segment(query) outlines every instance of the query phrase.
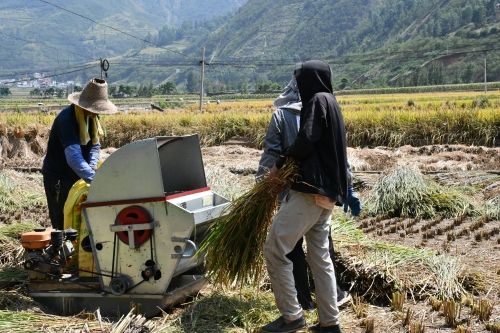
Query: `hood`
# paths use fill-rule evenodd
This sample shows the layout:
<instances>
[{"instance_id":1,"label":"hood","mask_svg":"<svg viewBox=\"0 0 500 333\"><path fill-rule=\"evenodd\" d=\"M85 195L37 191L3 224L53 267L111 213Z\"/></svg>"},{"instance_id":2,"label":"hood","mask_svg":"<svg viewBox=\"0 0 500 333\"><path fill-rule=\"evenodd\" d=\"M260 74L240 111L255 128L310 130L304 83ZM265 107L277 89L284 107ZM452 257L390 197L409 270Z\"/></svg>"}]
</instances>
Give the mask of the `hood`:
<instances>
[{"instance_id":1,"label":"hood","mask_svg":"<svg viewBox=\"0 0 500 333\"><path fill-rule=\"evenodd\" d=\"M331 70L328 64L319 60L309 60L298 65L294 73L294 75L297 81L297 85L300 93L301 100L305 103L309 101L315 94L322 92L333 93L333 90L331 82Z\"/></svg>"},{"instance_id":2,"label":"hood","mask_svg":"<svg viewBox=\"0 0 500 333\"><path fill-rule=\"evenodd\" d=\"M274 102L274 106L277 108L281 108L285 106L286 105L294 104L295 103L300 102L300 97L296 79L293 77L292 79L285 88L282 93L278 96Z\"/></svg>"}]
</instances>

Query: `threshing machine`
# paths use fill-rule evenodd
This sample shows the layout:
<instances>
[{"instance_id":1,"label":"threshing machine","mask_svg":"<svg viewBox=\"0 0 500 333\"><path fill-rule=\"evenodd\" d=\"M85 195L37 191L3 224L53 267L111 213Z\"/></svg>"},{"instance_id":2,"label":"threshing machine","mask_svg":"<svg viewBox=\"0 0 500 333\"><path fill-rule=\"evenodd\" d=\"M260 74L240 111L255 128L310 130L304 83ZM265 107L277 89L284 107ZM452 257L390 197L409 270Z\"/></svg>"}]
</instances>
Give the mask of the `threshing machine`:
<instances>
[{"instance_id":1,"label":"threshing machine","mask_svg":"<svg viewBox=\"0 0 500 333\"><path fill-rule=\"evenodd\" d=\"M99 309L104 316L114 316L128 313L132 308L148 317L159 313L161 309L177 303L200 290L206 282L202 273L203 257L196 254L197 248L211 222L223 213L229 201L214 192L207 186L198 135L180 137L159 137L133 142L124 146L109 156L97 171L86 198L81 204L81 227L62 230L38 230L22 235L22 241L26 250L24 265L30 276L29 290L32 297L56 313L66 315Z\"/></svg>"}]
</instances>

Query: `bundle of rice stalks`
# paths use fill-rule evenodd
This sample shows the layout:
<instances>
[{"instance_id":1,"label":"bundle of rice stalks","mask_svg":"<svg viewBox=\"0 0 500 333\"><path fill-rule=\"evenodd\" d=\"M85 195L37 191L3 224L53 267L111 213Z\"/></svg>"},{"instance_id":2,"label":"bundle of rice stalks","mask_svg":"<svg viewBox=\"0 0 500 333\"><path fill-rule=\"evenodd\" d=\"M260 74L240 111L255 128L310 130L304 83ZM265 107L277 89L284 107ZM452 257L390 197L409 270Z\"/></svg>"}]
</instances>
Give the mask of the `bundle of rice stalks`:
<instances>
[{"instance_id":1,"label":"bundle of rice stalks","mask_svg":"<svg viewBox=\"0 0 500 333\"><path fill-rule=\"evenodd\" d=\"M297 172L297 167L293 164L287 164L280 170L278 177L267 177L258 183L250 190L231 203L228 214L218 219L209 231L208 235L202 243L199 252L206 254L206 269L213 283L227 286L236 283L242 284L250 283L256 286L261 280L264 264L262 251L268 230L278 203L278 194L285 189Z\"/></svg>"},{"instance_id":2,"label":"bundle of rice stalks","mask_svg":"<svg viewBox=\"0 0 500 333\"><path fill-rule=\"evenodd\" d=\"M434 217L437 213L450 217L455 217L460 215L472 213L473 207L462 194L456 191L446 189L434 182L425 178L418 169L406 166L400 166L380 178L374 186L372 191L368 197L366 203L366 211L371 215L383 214L392 217L418 217L427 218Z\"/></svg>"},{"instance_id":3,"label":"bundle of rice stalks","mask_svg":"<svg viewBox=\"0 0 500 333\"><path fill-rule=\"evenodd\" d=\"M486 217L493 220L500 220L500 196L496 196L486 202L483 214Z\"/></svg>"}]
</instances>

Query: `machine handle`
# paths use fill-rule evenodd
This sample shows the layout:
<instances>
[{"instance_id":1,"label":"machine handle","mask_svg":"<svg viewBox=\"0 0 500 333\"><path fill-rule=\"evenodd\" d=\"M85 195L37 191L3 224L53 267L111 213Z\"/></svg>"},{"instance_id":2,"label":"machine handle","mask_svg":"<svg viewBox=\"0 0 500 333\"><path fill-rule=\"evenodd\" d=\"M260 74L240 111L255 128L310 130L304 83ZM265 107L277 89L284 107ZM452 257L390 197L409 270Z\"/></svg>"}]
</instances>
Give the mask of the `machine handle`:
<instances>
[{"instance_id":1,"label":"machine handle","mask_svg":"<svg viewBox=\"0 0 500 333\"><path fill-rule=\"evenodd\" d=\"M191 258L196 254L197 250L197 248L196 244L192 241L186 238L181 238L173 237L172 240L174 242L182 242L186 244L186 246L183 252L181 247L179 246L175 246L173 250L177 253L171 254L172 259L178 258L183 259Z\"/></svg>"}]
</instances>

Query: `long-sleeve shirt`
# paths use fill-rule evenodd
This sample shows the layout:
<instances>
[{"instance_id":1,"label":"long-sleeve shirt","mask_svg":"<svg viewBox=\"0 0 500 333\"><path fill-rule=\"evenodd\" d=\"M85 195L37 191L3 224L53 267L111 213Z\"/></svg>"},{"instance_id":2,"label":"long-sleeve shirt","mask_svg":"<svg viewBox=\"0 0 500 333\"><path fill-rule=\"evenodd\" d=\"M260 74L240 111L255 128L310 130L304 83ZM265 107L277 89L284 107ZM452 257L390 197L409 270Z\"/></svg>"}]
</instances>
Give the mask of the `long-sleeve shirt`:
<instances>
[{"instance_id":1,"label":"long-sleeve shirt","mask_svg":"<svg viewBox=\"0 0 500 333\"><path fill-rule=\"evenodd\" d=\"M50 132L46 155L43 164L42 172L53 176L68 182L73 183L81 178L89 182L93 177L94 172L93 167L96 166L99 159L99 155L100 145L93 145L90 140L86 145L81 145L80 141L78 124L76 119L74 106L71 105L60 112L54 121Z\"/></svg>"}]
</instances>

